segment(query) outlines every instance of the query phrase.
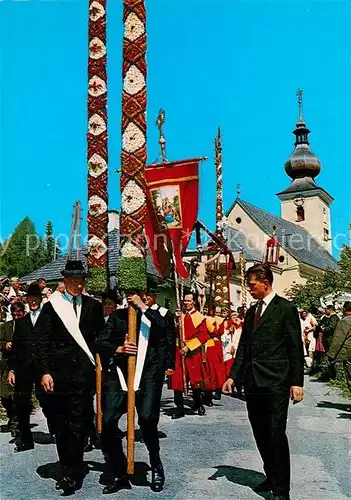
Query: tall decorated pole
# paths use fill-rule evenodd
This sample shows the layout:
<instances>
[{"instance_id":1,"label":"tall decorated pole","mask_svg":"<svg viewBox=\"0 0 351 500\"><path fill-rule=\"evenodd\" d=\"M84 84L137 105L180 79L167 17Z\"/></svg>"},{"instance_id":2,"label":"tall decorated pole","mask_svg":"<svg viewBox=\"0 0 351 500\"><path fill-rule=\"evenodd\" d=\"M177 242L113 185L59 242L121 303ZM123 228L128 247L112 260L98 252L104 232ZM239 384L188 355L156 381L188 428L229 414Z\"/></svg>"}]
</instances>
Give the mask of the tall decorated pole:
<instances>
[{"instance_id":1,"label":"tall decorated pole","mask_svg":"<svg viewBox=\"0 0 351 500\"><path fill-rule=\"evenodd\" d=\"M222 226L223 214L223 192L222 169L222 143L221 130L218 126L218 133L215 139L215 155L216 177L216 235L221 239L223 230Z\"/></svg>"},{"instance_id":2,"label":"tall decorated pole","mask_svg":"<svg viewBox=\"0 0 351 500\"><path fill-rule=\"evenodd\" d=\"M223 241L223 192L222 169L222 141L221 130L219 126L217 136L215 139L215 155L216 177L216 237ZM229 297L229 282L227 266L227 258L221 254L216 262L216 271L214 281L214 301L216 306L229 305L230 302Z\"/></svg>"},{"instance_id":3,"label":"tall decorated pole","mask_svg":"<svg viewBox=\"0 0 351 500\"><path fill-rule=\"evenodd\" d=\"M106 0L89 0L89 47L88 70L88 122L87 145L88 173L88 258L89 278L87 284L88 289L94 291L104 291L108 285L108 194L107 185L108 181L107 120L107 84L106 61Z\"/></svg>"},{"instance_id":4,"label":"tall decorated pole","mask_svg":"<svg viewBox=\"0 0 351 500\"><path fill-rule=\"evenodd\" d=\"M145 166L147 154L146 147L146 106L147 102L146 87L146 14L144 0L124 0L123 5L124 36L123 43L123 54L122 129L121 176L120 185L121 189L120 242L121 254L118 270L118 281L120 288L126 291L131 290L145 290L147 282L145 253L146 243L144 235L144 224L146 213L146 195ZM130 356L128 360L128 401L127 424L127 470L130 475L134 472L134 432L135 402L134 381L136 361L136 357ZM136 310L129 305L128 318L128 336L130 341L136 341Z\"/></svg>"}]
</instances>

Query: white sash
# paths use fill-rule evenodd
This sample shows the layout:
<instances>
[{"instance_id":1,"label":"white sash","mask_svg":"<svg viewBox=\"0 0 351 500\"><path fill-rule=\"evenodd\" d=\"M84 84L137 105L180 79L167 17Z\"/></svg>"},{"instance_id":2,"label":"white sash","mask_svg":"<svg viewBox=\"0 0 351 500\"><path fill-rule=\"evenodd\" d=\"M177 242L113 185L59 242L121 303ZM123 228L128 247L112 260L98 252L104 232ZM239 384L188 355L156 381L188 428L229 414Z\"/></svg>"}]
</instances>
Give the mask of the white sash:
<instances>
[{"instance_id":1,"label":"white sash","mask_svg":"<svg viewBox=\"0 0 351 500\"><path fill-rule=\"evenodd\" d=\"M141 320L139 334L138 350L137 355L136 368L134 382L133 386L135 391L139 390L139 388L147 351L149 339L151 322L150 322L143 313ZM117 366L116 368L122 390L127 392L128 388L123 374L121 369Z\"/></svg>"},{"instance_id":2,"label":"white sash","mask_svg":"<svg viewBox=\"0 0 351 500\"><path fill-rule=\"evenodd\" d=\"M83 350L87 355L94 366L95 366L95 359L88 346L80 330L79 326L79 322L72 305L62 296L61 292L56 291L50 296L49 300L58 315L66 328L76 342Z\"/></svg>"},{"instance_id":3,"label":"white sash","mask_svg":"<svg viewBox=\"0 0 351 500\"><path fill-rule=\"evenodd\" d=\"M158 310L163 318L164 318L168 311L169 310L165 308L156 304L154 304L149 308L153 310Z\"/></svg>"}]
</instances>

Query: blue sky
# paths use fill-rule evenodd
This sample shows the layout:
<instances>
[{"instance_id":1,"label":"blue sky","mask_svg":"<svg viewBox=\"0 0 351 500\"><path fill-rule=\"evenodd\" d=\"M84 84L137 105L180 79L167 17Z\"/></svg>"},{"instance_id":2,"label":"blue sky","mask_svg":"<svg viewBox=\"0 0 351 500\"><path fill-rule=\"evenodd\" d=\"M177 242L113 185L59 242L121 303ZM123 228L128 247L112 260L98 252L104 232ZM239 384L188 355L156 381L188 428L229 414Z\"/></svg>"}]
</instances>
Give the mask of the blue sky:
<instances>
[{"instance_id":1,"label":"blue sky","mask_svg":"<svg viewBox=\"0 0 351 500\"><path fill-rule=\"evenodd\" d=\"M201 166L201 194L200 217L207 225L213 226L215 207L215 179L213 141L218 125L222 126L224 169L224 206L228 209L236 195L236 187L239 182L243 199L279 215L279 201L274 195L290 183L284 171L284 162L292 151L294 139L292 134L297 118L296 88L304 88L304 115L310 129L312 150L321 158L323 168L317 182L335 198L332 208L332 233L346 233L351 216L350 176L351 57L349 35L351 1L320 1L150 0L146 3L148 16L148 158L151 163L158 155L157 130L154 125L159 108L163 107L167 114L166 131L168 159L172 160L205 155L210 159ZM73 202L81 199L86 217L86 166L87 22L88 0L3 0L0 4L0 38L2 54L1 81L1 239L6 238L25 215L31 216L39 233L43 233L47 219L53 220L55 234L69 232ZM109 186L110 208L119 208L119 176L113 172L120 167L122 1L110 0L108 11L109 145Z\"/></svg>"}]
</instances>

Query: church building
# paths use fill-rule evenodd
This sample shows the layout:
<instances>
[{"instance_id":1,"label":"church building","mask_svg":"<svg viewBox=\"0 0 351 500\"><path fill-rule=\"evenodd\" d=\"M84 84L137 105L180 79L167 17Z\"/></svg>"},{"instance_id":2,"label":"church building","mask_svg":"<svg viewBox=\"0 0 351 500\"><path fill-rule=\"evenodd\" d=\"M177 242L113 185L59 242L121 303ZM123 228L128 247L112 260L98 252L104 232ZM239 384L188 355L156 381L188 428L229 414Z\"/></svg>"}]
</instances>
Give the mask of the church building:
<instances>
[{"instance_id":1,"label":"church building","mask_svg":"<svg viewBox=\"0 0 351 500\"><path fill-rule=\"evenodd\" d=\"M303 117L302 108L302 91L298 90L299 118L294 131L295 139L295 149L285 164L285 170L291 181L288 187L276 195L281 202L281 217L276 216L237 197L226 214L226 233L227 245L234 253L237 263L240 249L242 249L247 268L257 262L269 262L274 273L274 288L281 295L286 297L286 291L295 283L304 284L308 278L318 276L328 268L337 269L337 261L331 256L332 240L330 208L333 199L327 191L315 182L321 170L321 161L311 150L308 136L310 132ZM240 306L242 289L239 268L231 280L231 300L236 308ZM270 247L274 247L274 253Z\"/></svg>"}]
</instances>

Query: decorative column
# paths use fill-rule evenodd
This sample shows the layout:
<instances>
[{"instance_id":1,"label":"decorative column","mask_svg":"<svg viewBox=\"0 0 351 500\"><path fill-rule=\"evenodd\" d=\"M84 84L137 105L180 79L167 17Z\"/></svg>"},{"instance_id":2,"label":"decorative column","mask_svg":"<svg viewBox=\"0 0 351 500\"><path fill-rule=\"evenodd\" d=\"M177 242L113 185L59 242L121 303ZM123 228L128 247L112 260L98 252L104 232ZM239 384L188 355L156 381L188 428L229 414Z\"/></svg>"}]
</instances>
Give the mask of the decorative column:
<instances>
[{"instance_id":1,"label":"decorative column","mask_svg":"<svg viewBox=\"0 0 351 500\"><path fill-rule=\"evenodd\" d=\"M89 278L87 284L88 291L104 291L108 286L108 192L107 185L108 181L107 120L107 84L106 61L106 0L89 0L89 47L88 70L88 131L87 136L88 168L88 260Z\"/></svg>"},{"instance_id":2,"label":"decorative column","mask_svg":"<svg viewBox=\"0 0 351 500\"><path fill-rule=\"evenodd\" d=\"M218 126L218 134L215 140L215 155L216 177L216 233L217 237L222 238L223 229L222 225L223 215L223 193L222 170L222 145L221 130Z\"/></svg>"},{"instance_id":3,"label":"decorative column","mask_svg":"<svg viewBox=\"0 0 351 500\"><path fill-rule=\"evenodd\" d=\"M216 177L216 236L221 240L223 240L223 193L222 170L222 140L220 127L218 127L218 133L215 139L215 155ZM216 272L214 282L214 298L215 306L223 307L228 305L229 286L227 278L227 260L225 255L220 255L216 262Z\"/></svg>"},{"instance_id":4,"label":"decorative column","mask_svg":"<svg viewBox=\"0 0 351 500\"><path fill-rule=\"evenodd\" d=\"M145 239L143 231L146 212L146 185L144 172L147 154L146 145L146 106L147 102L146 85L147 68L146 63L146 16L144 0L124 0L123 20L124 24L123 59L122 128L121 179L120 183L122 196L120 225L121 239L121 255L118 272L118 284L123 289L146 289L146 278Z\"/></svg>"}]
</instances>

